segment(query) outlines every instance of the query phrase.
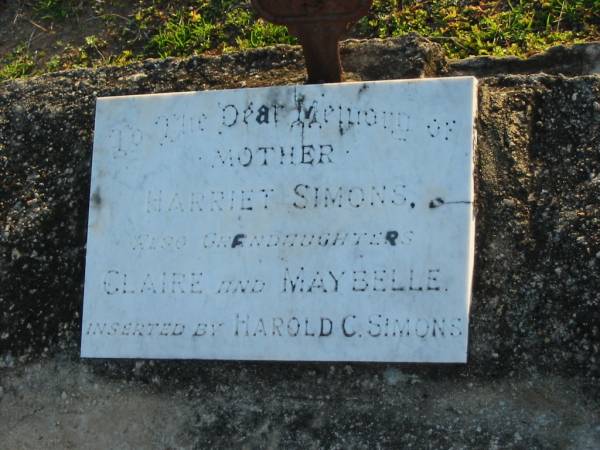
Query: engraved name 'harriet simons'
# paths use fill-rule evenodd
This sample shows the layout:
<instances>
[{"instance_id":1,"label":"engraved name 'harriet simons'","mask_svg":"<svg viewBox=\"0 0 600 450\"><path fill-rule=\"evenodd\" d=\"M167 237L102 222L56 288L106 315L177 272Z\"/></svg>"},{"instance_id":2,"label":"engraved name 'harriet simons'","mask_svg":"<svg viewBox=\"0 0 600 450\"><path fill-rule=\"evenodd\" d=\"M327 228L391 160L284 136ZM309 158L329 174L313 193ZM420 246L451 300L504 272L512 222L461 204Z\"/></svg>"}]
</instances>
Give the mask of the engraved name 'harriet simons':
<instances>
[{"instance_id":1,"label":"engraved name 'harriet simons'","mask_svg":"<svg viewBox=\"0 0 600 450\"><path fill-rule=\"evenodd\" d=\"M269 204L273 202L282 201L281 197L285 197L287 193L277 193L274 188L255 189L249 189L227 191L221 190L212 190L204 192L178 192L148 191L146 195L146 212L150 214L155 213L193 213L227 211L252 211L258 209L269 209ZM406 186L401 184L389 186L384 185L370 186L349 185L345 186L313 186L306 184L297 184L291 188L288 196L293 206L298 209L317 208L362 208L367 207L402 206L407 204L407 199L405 195Z\"/></svg>"}]
</instances>

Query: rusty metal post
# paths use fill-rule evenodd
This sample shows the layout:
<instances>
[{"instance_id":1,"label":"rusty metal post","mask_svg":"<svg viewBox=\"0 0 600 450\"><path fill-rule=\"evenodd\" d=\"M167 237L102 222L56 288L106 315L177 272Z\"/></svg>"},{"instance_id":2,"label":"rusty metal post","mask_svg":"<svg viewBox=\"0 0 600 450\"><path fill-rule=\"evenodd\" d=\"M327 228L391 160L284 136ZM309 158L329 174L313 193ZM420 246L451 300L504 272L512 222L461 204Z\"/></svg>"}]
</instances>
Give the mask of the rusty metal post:
<instances>
[{"instance_id":1,"label":"rusty metal post","mask_svg":"<svg viewBox=\"0 0 600 450\"><path fill-rule=\"evenodd\" d=\"M309 84L322 83L341 82L342 70L339 52L339 41L348 28L361 17L367 14L372 4L372 0L252 0L253 6L259 15L267 21L287 26L290 33L298 38L303 48L307 68Z\"/></svg>"}]
</instances>

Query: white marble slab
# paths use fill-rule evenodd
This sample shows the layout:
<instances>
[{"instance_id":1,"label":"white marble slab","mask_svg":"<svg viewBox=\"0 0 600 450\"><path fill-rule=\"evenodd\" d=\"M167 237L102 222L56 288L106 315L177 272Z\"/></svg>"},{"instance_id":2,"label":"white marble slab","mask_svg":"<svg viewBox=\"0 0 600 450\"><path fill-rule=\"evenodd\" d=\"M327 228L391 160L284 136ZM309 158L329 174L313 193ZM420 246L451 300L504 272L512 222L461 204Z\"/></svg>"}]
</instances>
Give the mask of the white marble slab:
<instances>
[{"instance_id":1,"label":"white marble slab","mask_svg":"<svg viewBox=\"0 0 600 450\"><path fill-rule=\"evenodd\" d=\"M107 98L98 99L92 172L81 355L86 357L336 361L465 362L467 357L468 323L473 257L473 158L476 81L473 77L449 79L334 84Z\"/></svg>"}]
</instances>

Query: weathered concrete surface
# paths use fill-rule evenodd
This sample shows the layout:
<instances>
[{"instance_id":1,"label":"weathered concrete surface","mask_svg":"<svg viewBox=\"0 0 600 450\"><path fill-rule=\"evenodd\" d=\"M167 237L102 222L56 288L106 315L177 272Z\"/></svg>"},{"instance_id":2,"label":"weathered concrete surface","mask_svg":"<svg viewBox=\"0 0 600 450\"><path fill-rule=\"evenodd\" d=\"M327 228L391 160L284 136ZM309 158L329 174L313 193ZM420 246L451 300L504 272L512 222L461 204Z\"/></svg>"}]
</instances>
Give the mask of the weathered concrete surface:
<instances>
[{"instance_id":1,"label":"weathered concrete surface","mask_svg":"<svg viewBox=\"0 0 600 450\"><path fill-rule=\"evenodd\" d=\"M284 47L214 58L156 61L120 68L66 72L27 81L0 83L0 448L381 448L600 448L600 199L600 77L568 72L569 78L557 75L500 76L480 80L477 159L477 240L474 292L471 317L470 362L466 367L416 367L375 365L245 364L194 362L111 362L81 361L77 359L94 105L97 96L298 83L304 79L302 60L296 48ZM342 53L351 79L446 75L448 65L438 47L412 36L403 40L348 43ZM114 428L123 432L110 441L108 435Z\"/></svg>"}]
</instances>

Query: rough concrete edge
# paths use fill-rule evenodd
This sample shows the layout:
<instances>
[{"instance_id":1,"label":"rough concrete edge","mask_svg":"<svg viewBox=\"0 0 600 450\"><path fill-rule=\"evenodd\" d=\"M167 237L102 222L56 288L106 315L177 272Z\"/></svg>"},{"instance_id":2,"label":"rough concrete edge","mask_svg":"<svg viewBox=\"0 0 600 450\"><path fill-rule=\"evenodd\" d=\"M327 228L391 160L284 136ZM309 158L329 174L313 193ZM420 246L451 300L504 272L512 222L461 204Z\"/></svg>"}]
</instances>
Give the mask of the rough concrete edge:
<instances>
[{"instance_id":1,"label":"rough concrete edge","mask_svg":"<svg viewBox=\"0 0 600 450\"><path fill-rule=\"evenodd\" d=\"M300 65L304 66L304 62L301 47L287 44L279 44L271 46L244 50L218 55L195 55L184 57L150 58L122 65L110 64L97 67L87 67L62 70L26 77L0 81L0 88L15 83L23 85L31 83L63 78L67 76L71 78L89 78L93 76L100 78L111 72L121 72L123 78L132 73L136 73L148 68L160 66L170 66L174 69L184 66L199 66L203 64L218 66L250 65L260 57L279 55L285 57L279 62L273 62L271 69L293 65Z\"/></svg>"},{"instance_id":2,"label":"rough concrete edge","mask_svg":"<svg viewBox=\"0 0 600 450\"><path fill-rule=\"evenodd\" d=\"M487 77L499 75L518 74L522 75L540 73L571 76L591 75L600 74L600 41L569 46L559 46L553 47L542 53L534 55L528 58L521 58L512 56L506 57L497 57L483 56L471 57L461 60L452 60L448 61L450 76L461 76L470 75L478 77Z\"/></svg>"},{"instance_id":3,"label":"rough concrete edge","mask_svg":"<svg viewBox=\"0 0 600 450\"><path fill-rule=\"evenodd\" d=\"M487 77L499 75L522 75L540 73L575 76L600 74L600 42L593 42L568 46L557 46L525 59L513 56L505 57L475 56L460 60L453 60L446 58L442 50L438 55L433 49L440 46L415 33L410 33L406 36L381 39L350 39L342 41L340 47L343 62L350 72L354 71L354 54L362 52L365 47L374 46L385 50L390 54L411 48L408 43L416 41L431 45L427 52L429 57L422 68L424 76L464 76ZM272 69L293 65L304 67L304 59L300 46L280 44L272 46L235 52L219 55L196 55L184 58L169 57L164 59L152 58L122 66L111 65L94 68L83 68L58 71L20 79L0 81L0 87L14 83L29 83L33 81L59 78L66 75L86 77L92 74L102 74L117 69L123 72L123 76L129 73L134 73L152 65L163 65L177 67L192 65L197 66L202 64L219 65L250 65L259 58L267 56L285 56L280 62L272 61ZM408 57L412 55L396 54L397 58Z\"/></svg>"}]
</instances>

